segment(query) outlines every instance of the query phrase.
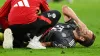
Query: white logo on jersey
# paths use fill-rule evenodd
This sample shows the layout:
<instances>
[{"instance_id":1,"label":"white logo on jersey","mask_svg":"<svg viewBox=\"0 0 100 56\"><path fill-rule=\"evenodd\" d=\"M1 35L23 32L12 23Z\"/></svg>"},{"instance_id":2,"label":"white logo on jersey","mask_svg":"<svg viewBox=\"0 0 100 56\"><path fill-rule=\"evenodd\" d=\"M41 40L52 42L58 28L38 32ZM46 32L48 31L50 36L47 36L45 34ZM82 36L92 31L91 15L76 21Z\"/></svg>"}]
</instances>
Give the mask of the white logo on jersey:
<instances>
[{"instance_id":1,"label":"white logo on jersey","mask_svg":"<svg viewBox=\"0 0 100 56\"><path fill-rule=\"evenodd\" d=\"M54 13L52 14L48 13L48 15L47 13L48 17L56 18L56 14Z\"/></svg>"},{"instance_id":2,"label":"white logo on jersey","mask_svg":"<svg viewBox=\"0 0 100 56\"><path fill-rule=\"evenodd\" d=\"M56 14L54 12L52 15L53 18L56 18Z\"/></svg>"},{"instance_id":3,"label":"white logo on jersey","mask_svg":"<svg viewBox=\"0 0 100 56\"><path fill-rule=\"evenodd\" d=\"M67 24L67 28L70 28L69 24L68 26Z\"/></svg>"},{"instance_id":4,"label":"white logo on jersey","mask_svg":"<svg viewBox=\"0 0 100 56\"><path fill-rule=\"evenodd\" d=\"M48 17L49 17L53 16L49 13L47 13Z\"/></svg>"},{"instance_id":5,"label":"white logo on jersey","mask_svg":"<svg viewBox=\"0 0 100 56\"><path fill-rule=\"evenodd\" d=\"M66 37L66 34L62 32L62 36L65 37Z\"/></svg>"},{"instance_id":6,"label":"white logo on jersey","mask_svg":"<svg viewBox=\"0 0 100 56\"><path fill-rule=\"evenodd\" d=\"M25 6L26 7L30 7L28 1L26 0L21 0L23 1L19 1L16 5L15 3L14 7L19 7L17 6L21 7Z\"/></svg>"},{"instance_id":7,"label":"white logo on jersey","mask_svg":"<svg viewBox=\"0 0 100 56\"><path fill-rule=\"evenodd\" d=\"M74 44L74 39L69 43L70 47Z\"/></svg>"}]
</instances>

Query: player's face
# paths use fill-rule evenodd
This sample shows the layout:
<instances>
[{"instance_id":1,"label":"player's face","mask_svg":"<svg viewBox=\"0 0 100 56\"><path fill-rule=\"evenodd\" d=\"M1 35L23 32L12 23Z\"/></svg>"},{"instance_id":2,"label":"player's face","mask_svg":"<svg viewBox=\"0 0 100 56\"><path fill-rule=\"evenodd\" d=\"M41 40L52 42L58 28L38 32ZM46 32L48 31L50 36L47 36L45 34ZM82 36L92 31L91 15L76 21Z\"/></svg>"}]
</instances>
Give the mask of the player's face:
<instances>
[{"instance_id":1,"label":"player's face","mask_svg":"<svg viewBox=\"0 0 100 56\"><path fill-rule=\"evenodd\" d=\"M80 36L80 40L85 41L86 38L92 39L93 33L91 30L87 30L89 31L85 34L81 34Z\"/></svg>"},{"instance_id":2,"label":"player's face","mask_svg":"<svg viewBox=\"0 0 100 56\"><path fill-rule=\"evenodd\" d=\"M93 33L91 30L88 30L86 34L83 33L77 29L77 31L76 29L77 34L74 33L74 35L76 35L75 39L81 41L85 41L87 38L92 39Z\"/></svg>"}]
</instances>

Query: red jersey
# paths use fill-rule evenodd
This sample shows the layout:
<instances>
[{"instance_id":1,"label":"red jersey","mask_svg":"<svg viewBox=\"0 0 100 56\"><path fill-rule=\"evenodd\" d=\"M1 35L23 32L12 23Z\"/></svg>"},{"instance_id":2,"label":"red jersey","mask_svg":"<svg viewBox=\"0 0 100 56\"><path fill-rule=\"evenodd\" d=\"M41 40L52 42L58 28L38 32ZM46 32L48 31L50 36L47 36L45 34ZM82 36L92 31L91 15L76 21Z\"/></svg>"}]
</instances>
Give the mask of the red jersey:
<instances>
[{"instance_id":1,"label":"red jersey","mask_svg":"<svg viewBox=\"0 0 100 56\"><path fill-rule=\"evenodd\" d=\"M0 17L0 24L2 28L3 29L9 28L7 27L9 26L8 23L7 18L5 17ZM1 9L1 8L0 7L0 9Z\"/></svg>"},{"instance_id":2,"label":"red jersey","mask_svg":"<svg viewBox=\"0 0 100 56\"><path fill-rule=\"evenodd\" d=\"M0 17L3 17L8 15L8 20L10 25L19 24L28 24L33 22L36 21L36 20L38 16L38 15L37 11L41 10L41 12L44 12L49 10L48 5L46 2L46 0L6 0L5 4L4 5L0 10Z\"/></svg>"},{"instance_id":3,"label":"red jersey","mask_svg":"<svg viewBox=\"0 0 100 56\"><path fill-rule=\"evenodd\" d=\"M9 25L8 24L7 18L5 17L1 18L0 19L0 24L2 27L2 29L4 29L8 28Z\"/></svg>"}]
</instances>

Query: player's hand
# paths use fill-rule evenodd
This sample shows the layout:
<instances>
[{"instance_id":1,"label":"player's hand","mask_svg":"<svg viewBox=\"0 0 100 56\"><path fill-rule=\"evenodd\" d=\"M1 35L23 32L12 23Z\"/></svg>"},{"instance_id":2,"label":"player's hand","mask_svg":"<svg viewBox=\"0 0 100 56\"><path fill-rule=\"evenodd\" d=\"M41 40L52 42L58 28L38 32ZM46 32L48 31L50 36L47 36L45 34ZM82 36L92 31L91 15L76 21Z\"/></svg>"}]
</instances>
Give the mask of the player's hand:
<instances>
[{"instance_id":1,"label":"player's hand","mask_svg":"<svg viewBox=\"0 0 100 56\"><path fill-rule=\"evenodd\" d=\"M88 30L87 26L83 23L81 23L83 22L79 23L79 29L81 33L85 35L86 33L87 35Z\"/></svg>"}]
</instances>

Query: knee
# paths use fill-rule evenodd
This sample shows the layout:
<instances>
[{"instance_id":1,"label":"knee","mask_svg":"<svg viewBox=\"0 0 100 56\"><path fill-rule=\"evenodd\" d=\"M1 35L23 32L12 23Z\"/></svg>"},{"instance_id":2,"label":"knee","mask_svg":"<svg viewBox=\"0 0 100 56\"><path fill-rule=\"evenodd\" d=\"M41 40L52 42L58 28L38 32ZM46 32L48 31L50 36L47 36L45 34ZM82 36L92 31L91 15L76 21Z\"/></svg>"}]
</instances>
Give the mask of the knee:
<instances>
[{"instance_id":1,"label":"knee","mask_svg":"<svg viewBox=\"0 0 100 56\"><path fill-rule=\"evenodd\" d=\"M61 16L61 13L57 10L51 10L52 14L52 18L57 19L55 20L59 20Z\"/></svg>"}]
</instances>

